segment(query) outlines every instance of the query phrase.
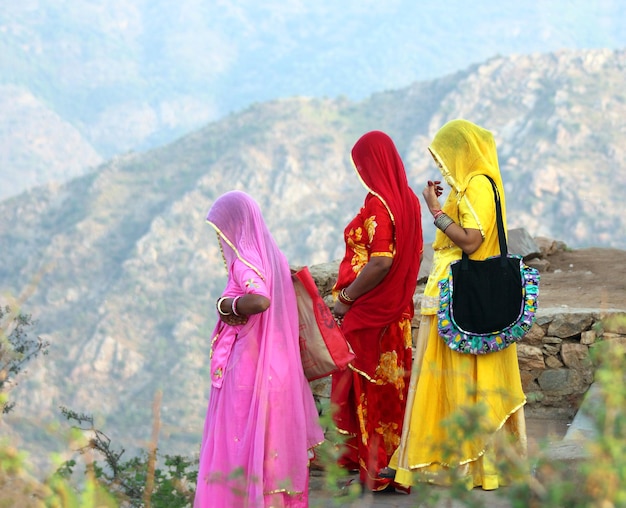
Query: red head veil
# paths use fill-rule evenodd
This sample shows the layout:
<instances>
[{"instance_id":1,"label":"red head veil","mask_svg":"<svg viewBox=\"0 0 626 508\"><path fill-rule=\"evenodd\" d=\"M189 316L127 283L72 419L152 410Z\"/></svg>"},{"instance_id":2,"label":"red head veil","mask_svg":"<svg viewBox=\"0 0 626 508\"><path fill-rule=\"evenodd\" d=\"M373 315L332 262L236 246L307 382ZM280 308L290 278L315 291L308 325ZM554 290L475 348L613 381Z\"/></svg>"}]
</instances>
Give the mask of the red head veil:
<instances>
[{"instance_id":1,"label":"red head veil","mask_svg":"<svg viewBox=\"0 0 626 508\"><path fill-rule=\"evenodd\" d=\"M401 315L413 298L420 265L420 256L423 246L420 205L417 197L408 184L404 165L392 140L387 134L379 131L372 131L362 136L352 149L352 159L359 177L367 190L381 199L391 216L394 226L396 251L390 271L378 286L357 299L345 316L342 327L346 333L358 331L358 343L351 343L357 355L354 366L370 375L378 363L377 341L380 334L380 329L400 319Z\"/></svg>"}]
</instances>

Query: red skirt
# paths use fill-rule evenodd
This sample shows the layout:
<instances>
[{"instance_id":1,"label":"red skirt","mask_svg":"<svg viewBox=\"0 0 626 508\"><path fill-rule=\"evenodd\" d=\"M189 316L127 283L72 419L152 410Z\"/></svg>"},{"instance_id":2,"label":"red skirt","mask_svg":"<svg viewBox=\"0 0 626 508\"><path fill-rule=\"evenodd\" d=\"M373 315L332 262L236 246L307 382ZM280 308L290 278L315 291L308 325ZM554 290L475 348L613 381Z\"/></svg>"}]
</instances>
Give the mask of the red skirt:
<instances>
[{"instance_id":1,"label":"red skirt","mask_svg":"<svg viewBox=\"0 0 626 508\"><path fill-rule=\"evenodd\" d=\"M412 348L411 323L410 319L404 319L383 329L379 335L379 361L373 377L368 376L364 373L350 368L332 375L331 401L334 413L333 418L339 433L345 437L345 453L339 458L339 464L346 469L359 471L361 483L373 491L383 490L390 486L406 491L406 487L398 485L391 478L380 478L379 472L387 466L392 455L400 442L412 365ZM349 342L359 338L346 335Z\"/></svg>"}]
</instances>

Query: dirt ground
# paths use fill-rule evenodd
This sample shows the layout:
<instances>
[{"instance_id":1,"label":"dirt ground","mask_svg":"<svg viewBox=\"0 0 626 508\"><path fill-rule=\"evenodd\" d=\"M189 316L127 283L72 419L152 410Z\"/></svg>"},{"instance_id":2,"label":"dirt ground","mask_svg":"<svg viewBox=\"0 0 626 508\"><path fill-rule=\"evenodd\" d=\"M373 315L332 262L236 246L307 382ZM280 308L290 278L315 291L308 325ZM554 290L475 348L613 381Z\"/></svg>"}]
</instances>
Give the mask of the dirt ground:
<instances>
[{"instance_id":1,"label":"dirt ground","mask_svg":"<svg viewBox=\"0 0 626 508\"><path fill-rule=\"evenodd\" d=\"M539 299L539 306L544 308L565 306L573 308L602 308L626 309L626 251L622 250L603 248L589 248L577 250L559 250L543 257L549 264L548 269L541 272Z\"/></svg>"}]
</instances>

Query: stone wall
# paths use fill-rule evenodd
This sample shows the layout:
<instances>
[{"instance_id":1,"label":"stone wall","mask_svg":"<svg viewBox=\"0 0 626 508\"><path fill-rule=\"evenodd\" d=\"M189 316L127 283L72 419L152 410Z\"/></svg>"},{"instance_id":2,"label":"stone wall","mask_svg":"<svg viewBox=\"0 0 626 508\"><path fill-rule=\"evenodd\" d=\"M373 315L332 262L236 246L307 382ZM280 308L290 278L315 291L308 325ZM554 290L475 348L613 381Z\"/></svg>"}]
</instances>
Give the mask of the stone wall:
<instances>
[{"instance_id":1,"label":"stone wall","mask_svg":"<svg viewBox=\"0 0 626 508\"><path fill-rule=\"evenodd\" d=\"M528 398L527 411L531 413L557 412L571 418L577 411L586 392L594 379L593 349L602 341L620 341L626 344L626 312L619 310L582 309L560 308L547 308L539 310L536 322L531 330L518 345L518 357L524 391Z\"/></svg>"},{"instance_id":2,"label":"stone wall","mask_svg":"<svg viewBox=\"0 0 626 508\"><path fill-rule=\"evenodd\" d=\"M539 309L536 321L531 330L517 346L523 388L528 398L526 409L527 414L539 417L546 415L572 418L576 413L586 392L594 379L594 368L591 351L600 341L615 340L626 343L626 311L609 309L577 309L561 307ZM310 267L310 271L327 303L332 304L330 292L336 277L338 262ZM330 395L330 378L325 378L311 383L315 396L323 402ZM423 286L419 285L415 294L416 309L420 308ZM413 321L413 336L416 337L419 326L419 314Z\"/></svg>"}]
</instances>

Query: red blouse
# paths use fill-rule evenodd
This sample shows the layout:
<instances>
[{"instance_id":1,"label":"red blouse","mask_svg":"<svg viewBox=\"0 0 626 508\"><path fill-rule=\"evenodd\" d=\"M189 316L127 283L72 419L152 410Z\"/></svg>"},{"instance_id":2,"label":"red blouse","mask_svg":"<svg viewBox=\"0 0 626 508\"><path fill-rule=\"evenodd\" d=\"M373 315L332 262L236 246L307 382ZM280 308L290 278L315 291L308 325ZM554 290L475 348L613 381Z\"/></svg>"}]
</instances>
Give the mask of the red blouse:
<instances>
[{"instance_id":1,"label":"red blouse","mask_svg":"<svg viewBox=\"0 0 626 508\"><path fill-rule=\"evenodd\" d=\"M332 293L336 297L341 289L350 285L368 262L370 257L379 256L393 257L395 253L394 228L389 212L378 197L369 193L363 206L355 217L347 226L344 231L346 250L344 257L339 267L338 278Z\"/></svg>"}]
</instances>

